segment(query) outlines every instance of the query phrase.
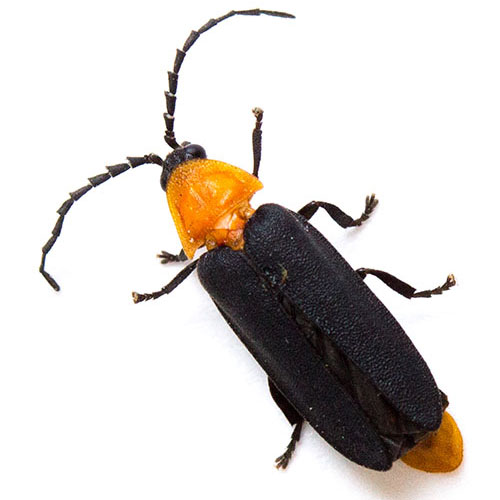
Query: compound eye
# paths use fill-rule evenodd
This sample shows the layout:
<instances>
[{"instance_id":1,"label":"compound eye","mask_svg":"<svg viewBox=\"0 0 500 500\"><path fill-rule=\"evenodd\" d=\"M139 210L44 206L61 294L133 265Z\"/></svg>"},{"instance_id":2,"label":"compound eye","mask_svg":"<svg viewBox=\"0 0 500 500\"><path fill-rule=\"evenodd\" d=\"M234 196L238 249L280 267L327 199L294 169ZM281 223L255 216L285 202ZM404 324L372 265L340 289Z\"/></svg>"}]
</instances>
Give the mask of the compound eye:
<instances>
[{"instance_id":1,"label":"compound eye","mask_svg":"<svg viewBox=\"0 0 500 500\"><path fill-rule=\"evenodd\" d=\"M199 145L195 144L191 144L185 147L186 158L187 160L192 159L201 158L203 159L207 157L206 154L205 149Z\"/></svg>"}]
</instances>

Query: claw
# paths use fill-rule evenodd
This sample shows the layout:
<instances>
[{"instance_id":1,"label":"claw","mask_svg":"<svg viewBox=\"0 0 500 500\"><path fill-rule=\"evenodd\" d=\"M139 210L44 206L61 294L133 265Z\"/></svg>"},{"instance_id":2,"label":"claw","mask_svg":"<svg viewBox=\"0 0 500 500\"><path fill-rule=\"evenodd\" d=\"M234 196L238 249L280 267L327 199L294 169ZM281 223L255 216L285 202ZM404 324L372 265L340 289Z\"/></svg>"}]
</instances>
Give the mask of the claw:
<instances>
[{"instance_id":1,"label":"claw","mask_svg":"<svg viewBox=\"0 0 500 500\"><path fill-rule=\"evenodd\" d=\"M161 251L156 257L160 259L161 259L161 264L167 264L173 262L183 262L187 260L187 258L182 249L179 254L173 254L165 251Z\"/></svg>"},{"instance_id":2,"label":"claw","mask_svg":"<svg viewBox=\"0 0 500 500\"><path fill-rule=\"evenodd\" d=\"M378 204L379 203L378 198L377 200L374 193L366 197L365 209L365 213L370 214L375 208Z\"/></svg>"},{"instance_id":3,"label":"claw","mask_svg":"<svg viewBox=\"0 0 500 500\"><path fill-rule=\"evenodd\" d=\"M277 458L276 457L275 463L275 467L278 469L282 469L282 470L286 469L289 463L290 459L290 455L285 452L285 453Z\"/></svg>"},{"instance_id":4,"label":"claw","mask_svg":"<svg viewBox=\"0 0 500 500\"><path fill-rule=\"evenodd\" d=\"M160 253L155 256L160 259L161 264L166 264L175 260L176 256L170 253L165 251L161 251Z\"/></svg>"}]
</instances>

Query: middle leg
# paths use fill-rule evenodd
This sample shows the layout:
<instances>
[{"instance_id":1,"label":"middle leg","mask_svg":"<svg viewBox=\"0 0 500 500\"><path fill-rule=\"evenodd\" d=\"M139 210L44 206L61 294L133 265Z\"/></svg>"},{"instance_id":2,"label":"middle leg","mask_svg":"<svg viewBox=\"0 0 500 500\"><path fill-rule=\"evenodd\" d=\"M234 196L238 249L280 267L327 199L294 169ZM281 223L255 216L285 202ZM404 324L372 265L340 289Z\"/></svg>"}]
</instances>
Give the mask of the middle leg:
<instances>
[{"instance_id":1,"label":"middle leg","mask_svg":"<svg viewBox=\"0 0 500 500\"><path fill-rule=\"evenodd\" d=\"M132 295L134 303L137 303L150 300L152 299L156 299L166 294L170 293L178 286L195 270L198 263L198 259L185 266L167 285L165 285L161 290L154 292L150 293L140 294L136 292L132 292Z\"/></svg>"},{"instance_id":2,"label":"middle leg","mask_svg":"<svg viewBox=\"0 0 500 500\"><path fill-rule=\"evenodd\" d=\"M309 221L319 208L324 209L333 220L342 227L346 228L359 226L368 219L374 210L378 203L378 201L373 193L365 198L365 208L362 214L359 218L355 219L348 215L335 205L326 202L316 201L311 201L297 212Z\"/></svg>"}]
</instances>

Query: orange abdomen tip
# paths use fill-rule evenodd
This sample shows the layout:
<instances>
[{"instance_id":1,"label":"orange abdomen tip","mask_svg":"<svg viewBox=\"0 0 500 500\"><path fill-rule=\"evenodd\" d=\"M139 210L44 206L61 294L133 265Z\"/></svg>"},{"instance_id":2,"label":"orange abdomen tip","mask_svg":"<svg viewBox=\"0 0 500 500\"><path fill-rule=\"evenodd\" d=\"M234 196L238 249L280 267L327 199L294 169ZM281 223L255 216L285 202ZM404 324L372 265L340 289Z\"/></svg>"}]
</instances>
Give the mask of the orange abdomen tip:
<instances>
[{"instance_id":1,"label":"orange abdomen tip","mask_svg":"<svg viewBox=\"0 0 500 500\"><path fill-rule=\"evenodd\" d=\"M222 245L227 245L235 249L241 249L243 245L243 228L253 211L248 204L254 193L264 187L259 179L243 170L223 162L206 159L194 159L179 165L170 176L166 190L170 210L184 250L188 258L192 258L196 250L206 244L209 249Z\"/></svg>"},{"instance_id":2,"label":"orange abdomen tip","mask_svg":"<svg viewBox=\"0 0 500 500\"><path fill-rule=\"evenodd\" d=\"M463 458L463 440L459 428L454 420L448 412L444 412L441 425L437 431L418 444L404 456L400 459L405 463L411 467L428 472L451 472L460 466Z\"/></svg>"}]
</instances>

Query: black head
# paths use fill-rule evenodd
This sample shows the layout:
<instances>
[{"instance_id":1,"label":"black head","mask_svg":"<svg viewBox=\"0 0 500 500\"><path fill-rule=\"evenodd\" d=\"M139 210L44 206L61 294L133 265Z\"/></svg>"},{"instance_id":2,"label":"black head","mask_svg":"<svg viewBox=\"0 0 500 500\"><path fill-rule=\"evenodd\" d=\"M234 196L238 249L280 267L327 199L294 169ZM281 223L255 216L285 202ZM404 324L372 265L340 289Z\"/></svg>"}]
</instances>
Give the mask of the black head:
<instances>
[{"instance_id":1,"label":"black head","mask_svg":"<svg viewBox=\"0 0 500 500\"><path fill-rule=\"evenodd\" d=\"M207 158L205 150L202 146L195 144L185 144L168 154L163 164L163 169L160 180L161 187L165 191L168 180L174 169L179 165L187 161L195 159L202 159Z\"/></svg>"}]
</instances>

